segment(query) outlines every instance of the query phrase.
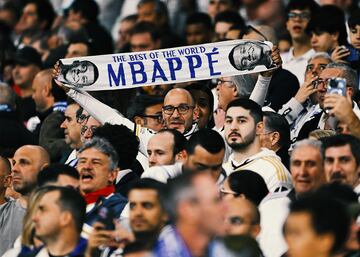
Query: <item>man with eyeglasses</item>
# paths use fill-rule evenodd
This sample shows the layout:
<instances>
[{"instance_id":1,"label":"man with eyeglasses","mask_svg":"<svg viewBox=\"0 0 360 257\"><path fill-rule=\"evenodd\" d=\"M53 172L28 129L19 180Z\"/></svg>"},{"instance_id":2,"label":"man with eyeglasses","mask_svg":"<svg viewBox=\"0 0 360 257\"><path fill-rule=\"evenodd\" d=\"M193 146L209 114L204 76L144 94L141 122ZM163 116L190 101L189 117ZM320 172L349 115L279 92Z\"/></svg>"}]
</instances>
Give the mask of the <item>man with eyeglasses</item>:
<instances>
[{"instance_id":1,"label":"man with eyeglasses","mask_svg":"<svg viewBox=\"0 0 360 257\"><path fill-rule=\"evenodd\" d=\"M143 95L138 95L135 99L132 109L135 111L129 115L129 118L139 125L150 129L154 131L160 131L163 127L162 111L163 103L163 99L162 97Z\"/></svg>"},{"instance_id":2,"label":"man with eyeglasses","mask_svg":"<svg viewBox=\"0 0 360 257\"><path fill-rule=\"evenodd\" d=\"M331 109L327 110L324 105L325 96L329 95L327 92L328 87L328 83L331 78L341 78L346 80L346 84L345 95L351 100L357 89L358 84L356 71L349 67L348 65L340 63L329 63L326 67L321 73L318 79L314 81L314 85L317 89L315 96L316 100L318 103L316 106L316 111L303 123L301 128L298 133L297 140L307 138L310 132L316 129L330 129L335 130L334 124L335 126L334 117L328 114ZM359 108L357 104L353 103L353 109L355 113L359 113Z\"/></svg>"},{"instance_id":3,"label":"man with eyeglasses","mask_svg":"<svg viewBox=\"0 0 360 257\"><path fill-rule=\"evenodd\" d=\"M324 52L319 52L321 53L316 53L309 59L306 67L305 76L305 82L300 87L298 91L295 96L290 99L287 103L282 106L278 113L284 116L290 125L290 135L292 146L296 141L299 133L302 127L307 120L319 111L319 107L317 106L318 100L317 102L316 96L318 89L314 86L317 79L321 72L325 69L328 64L332 62L331 58L328 54Z\"/></svg>"},{"instance_id":4,"label":"man with eyeglasses","mask_svg":"<svg viewBox=\"0 0 360 257\"><path fill-rule=\"evenodd\" d=\"M225 213L225 217L226 235L245 235L250 236L256 239L260 231L260 213L258 209L255 204L248 200L244 198L233 198L226 201L228 207Z\"/></svg>"},{"instance_id":5,"label":"man with eyeglasses","mask_svg":"<svg viewBox=\"0 0 360 257\"><path fill-rule=\"evenodd\" d=\"M313 0L293 0L295 1L290 1L286 9L287 15L286 27L291 37L292 46L288 52L282 54L283 64L283 68L288 70L294 74L295 74L298 79L300 84L301 84L305 81L303 76L308 59L316 52L311 48L310 37L306 34L305 30L312 16L316 13L319 8L318 4Z\"/></svg>"}]
</instances>

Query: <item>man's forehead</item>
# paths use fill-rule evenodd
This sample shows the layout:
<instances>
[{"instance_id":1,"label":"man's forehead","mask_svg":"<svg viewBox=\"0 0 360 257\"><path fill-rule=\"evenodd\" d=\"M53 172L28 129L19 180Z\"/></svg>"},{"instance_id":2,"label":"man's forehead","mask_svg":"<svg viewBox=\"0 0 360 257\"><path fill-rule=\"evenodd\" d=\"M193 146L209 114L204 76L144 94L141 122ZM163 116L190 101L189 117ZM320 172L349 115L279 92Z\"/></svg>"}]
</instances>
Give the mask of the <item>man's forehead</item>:
<instances>
[{"instance_id":1,"label":"man's forehead","mask_svg":"<svg viewBox=\"0 0 360 257\"><path fill-rule=\"evenodd\" d=\"M84 150L80 153L78 155L79 158L84 158L101 159L108 159L109 157L105 154L99 150L93 147L91 147Z\"/></svg>"},{"instance_id":2,"label":"man's forehead","mask_svg":"<svg viewBox=\"0 0 360 257\"><path fill-rule=\"evenodd\" d=\"M330 155L340 155L342 156L349 155L353 156L350 145L348 144L340 146L333 146L326 148L325 152L325 156Z\"/></svg>"},{"instance_id":3,"label":"man's forehead","mask_svg":"<svg viewBox=\"0 0 360 257\"><path fill-rule=\"evenodd\" d=\"M325 79L333 77L341 77L343 73L341 69L333 68L326 68L321 72L320 77L324 79Z\"/></svg>"},{"instance_id":4,"label":"man's forehead","mask_svg":"<svg viewBox=\"0 0 360 257\"><path fill-rule=\"evenodd\" d=\"M250 116L250 110L248 110L242 107L236 106L232 107L231 107L227 110L226 115L226 116L230 116L234 117L239 116Z\"/></svg>"},{"instance_id":5,"label":"man's forehead","mask_svg":"<svg viewBox=\"0 0 360 257\"><path fill-rule=\"evenodd\" d=\"M150 199L157 200L158 196L158 192L154 189L148 188L133 188L135 189L131 189L129 193L129 201L137 199L139 199L142 201L147 201Z\"/></svg>"},{"instance_id":6,"label":"man's forehead","mask_svg":"<svg viewBox=\"0 0 360 257\"><path fill-rule=\"evenodd\" d=\"M179 104L191 104L191 97L189 92L182 90L178 90L176 91L170 91L165 97L164 101L164 105Z\"/></svg>"},{"instance_id":7,"label":"man's forehead","mask_svg":"<svg viewBox=\"0 0 360 257\"><path fill-rule=\"evenodd\" d=\"M310 146L303 146L298 148L297 148L292 152L291 159L294 160L298 159L303 160L317 160L320 156L320 150Z\"/></svg>"}]
</instances>

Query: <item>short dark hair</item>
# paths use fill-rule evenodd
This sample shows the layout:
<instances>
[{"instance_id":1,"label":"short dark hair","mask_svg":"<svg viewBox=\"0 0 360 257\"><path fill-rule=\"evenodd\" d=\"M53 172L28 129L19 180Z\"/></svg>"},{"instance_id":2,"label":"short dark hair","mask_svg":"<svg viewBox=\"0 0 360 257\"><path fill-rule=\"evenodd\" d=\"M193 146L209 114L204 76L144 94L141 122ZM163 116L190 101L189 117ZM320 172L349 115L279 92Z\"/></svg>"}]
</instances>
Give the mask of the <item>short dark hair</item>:
<instances>
[{"instance_id":1,"label":"short dark hair","mask_svg":"<svg viewBox=\"0 0 360 257\"><path fill-rule=\"evenodd\" d=\"M5 165L6 168L5 173L9 175L10 174L12 169L11 168L11 164L10 162L6 157L0 156L0 161L2 161Z\"/></svg>"},{"instance_id":2,"label":"short dark hair","mask_svg":"<svg viewBox=\"0 0 360 257\"><path fill-rule=\"evenodd\" d=\"M98 16L100 11L97 2L93 0L74 0L68 9L68 10L72 10L76 12L76 13L80 12L83 17L90 21L97 21Z\"/></svg>"},{"instance_id":3,"label":"short dark hair","mask_svg":"<svg viewBox=\"0 0 360 257\"><path fill-rule=\"evenodd\" d=\"M135 180L131 182L130 183L130 188L128 192L128 196L132 190L144 190L148 189L156 191L158 196L159 201L162 207L162 208L166 208L163 205L162 196L165 189L165 184L156 180L149 178L143 178Z\"/></svg>"},{"instance_id":4,"label":"short dark hair","mask_svg":"<svg viewBox=\"0 0 360 257\"><path fill-rule=\"evenodd\" d=\"M39 187L43 186L48 183L55 182L57 182L59 176L62 175L66 175L78 180L80 179L79 173L75 168L65 164L49 164L51 165L47 166L41 170L40 171L37 176L37 183Z\"/></svg>"},{"instance_id":5,"label":"short dark hair","mask_svg":"<svg viewBox=\"0 0 360 257\"><path fill-rule=\"evenodd\" d=\"M56 16L53 6L48 0L30 0L26 2L28 3L26 4L32 4L36 5L37 13L38 17L40 21L45 21L46 23L45 30L50 30L52 26L54 20Z\"/></svg>"},{"instance_id":6,"label":"short dark hair","mask_svg":"<svg viewBox=\"0 0 360 257\"><path fill-rule=\"evenodd\" d=\"M325 196L313 193L305 196L301 197L294 201L290 205L290 214L297 213L306 213L310 215L312 229L314 230L316 234L321 235L329 233L334 236L334 243L331 250L331 253L334 253L341 249L341 248L346 241L348 236L351 221L345 205L338 200L330 199Z\"/></svg>"},{"instance_id":7,"label":"short dark hair","mask_svg":"<svg viewBox=\"0 0 360 257\"><path fill-rule=\"evenodd\" d=\"M230 23L233 25L238 25L244 28L245 26L245 22L243 18L237 12L233 11L224 11L219 13L215 16L214 23L215 24L218 22L223 22Z\"/></svg>"},{"instance_id":8,"label":"short dark hair","mask_svg":"<svg viewBox=\"0 0 360 257\"><path fill-rule=\"evenodd\" d=\"M231 173L227 179L229 184L230 189L236 193L236 196L241 196L239 195L244 194L246 198L258 206L262 200L269 192L268 188L263 178L257 173L250 170L242 170L239 172L235 172Z\"/></svg>"},{"instance_id":9,"label":"short dark hair","mask_svg":"<svg viewBox=\"0 0 360 257\"><path fill-rule=\"evenodd\" d=\"M355 10L351 13L349 18L348 20L348 24L349 28L354 28L357 26L355 25L360 25L360 9L357 9Z\"/></svg>"},{"instance_id":10,"label":"short dark hair","mask_svg":"<svg viewBox=\"0 0 360 257\"><path fill-rule=\"evenodd\" d=\"M137 22L138 16L137 14L133 14L129 15L125 17L121 20L121 22L126 21L134 22L135 24L136 20Z\"/></svg>"},{"instance_id":11,"label":"short dark hair","mask_svg":"<svg viewBox=\"0 0 360 257\"><path fill-rule=\"evenodd\" d=\"M172 134L174 139L173 152L174 156L186 148L185 147L187 140L185 136L177 130L173 129L162 129L156 134L163 133L167 133L165 132Z\"/></svg>"},{"instance_id":12,"label":"short dark hair","mask_svg":"<svg viewBox=\"0 0 360 257\"><path fill-rule=\"evenodd\" d=\"M342 134L338 134L340 135L336 135L329 137L321 138L323 150L323 156L325 157L325 150L331 147L339 147L349 145L353 156L355 157L357 166L359 166L360 164L360 151L359 153L360 145L360 140L354 136L350 135Z\"/></svg>"},{"instance_id":13,"label":"short dark hair","mask_svg":"<svg viewBox=\"0 0 360 257\"><path fill-rule=\"evenodd\" d=\"M195 12L187 17L186 22L186 26L197 24L201 24L205 26L208 30L213 31L213 26L211 18L207 13L197 12Z\"/></svg>"},{"instance_id":14,"label":"short dark hair","mask_svg":"<svg viewBox=\"0 0 360 257\"><path fill-rule=\"evenodd\" d=\"M291 142L290 139L290 128L289 124L285 118L285 117L277 113L269 111L264 111L263 114L263 118L267 117L264 119L264 123L266 130L269 130L269 132L277 132L280 134L280 138L279 143L280 147L289 147Z\"/></svg>"},{"instance_id":15,"label":"short dark hair","mask_svg":"<svg viewBox=\"0 0 360 257\"><path fill-rule=\"evenodd\" d=\"M193 134L187 142L185 148L186 151L189 155L194 154L196 146L200 146L210 153L213 154L219 153L220 151L225 149L225 145L224 140L219 133L211 129L205 128L197 131Z\"/></svg>"},{"instance_id":16,"label":"short dark hair","mask_svg":"<svg viewBox=\"0 0 360 257\"><path fill-rule=\"evenodd\" d=\"M250 111L250 114L253 119L254 119L255 123L256 124L261 121L263 120L263 113L261 107L257 103L252 100L245 98L239 98L230 102L227 107L226 112L232 107L241 107L245 109Z\"/></svg>"},{"instance_id":17,"label":"short dark hair","mask_svg":"<svg viewBox=\"0 0 360 257\"><path fill-rule=\"evenodd\" d=\"M304 10L308 9L309 10L311 14L311 18L315 17L314 16L318 11L320 7L314 0L290 0L288 4L285 11L288 13L293 10Z\"/></svg>"},{"instance_id":18,"label":"short dark hair","mask_svg":"<svg viewBox=\"0 0 360 257\"><path fill-rule=\"evenodd\" d=\"M58 201L59 206L62 211L69 211L72 215L76 228L79 234L81 233L83 225L85 221L86 215L86 203L84 199L80 193L76 190L70 187L48 186L43 187L39 187L38 190L44 191L43 196L44 198L46 193L55 192L59 192L60 195Z\"/></svg>"},{"instance_id":19,"label":"short dark hair","mask_svg":"<svg viewBox=\"0 0 360 257\"><path fill-rule=\"evenodd\" d=\"M95 131L94 136L104 138L108 140L117 152L118 156L118 166L122 169L130 169L134 162L135 162L139 147L139 141L135 134L131 131L124 125L112 125L106 122L104 126L100 127Z\"/></svg>"},{"instance_id":20,"label":"short dark hair","mask_svg":"<svg viewBox=\"0 0 360 257\"><path fill-rule=\"evenodd\" d=\"M142 94L136 97L134 102L133 103L132 108L129 108L127 117L128 116L132 119L136 116L141 116L145 115L146 108L153 106L153 105L162 104L164 99L162 98L164 97L146 95Z\"/></svg>"},{"instance_id":21,"label":"short dark hair","mask_svg":"<svg viewBox=\"0 0 360 257\"><path fill-rule=\"evenodd\" d=\"M325 32L332 34L339 33L338 42L341 45L347 45L347 34L345 22L345 16L343 11L339 7L332 5L323 5L316 14L313 19L310 20L305 31L309 34L313 33L318 34Z\"/></svg>"},{"instance_id":22,"label":"short dark hair","mask_svg":"<svg viewBox=\"0 0 360 257\"><path fill-rule=\"evenodd\" d=\"M132 36L135 34L149 33L153 42L155 42L160 39L160 34L154 23L143 21L142 21L137 23L136 23L130 32L131 37Z\"/></svg>"}]
</instances>

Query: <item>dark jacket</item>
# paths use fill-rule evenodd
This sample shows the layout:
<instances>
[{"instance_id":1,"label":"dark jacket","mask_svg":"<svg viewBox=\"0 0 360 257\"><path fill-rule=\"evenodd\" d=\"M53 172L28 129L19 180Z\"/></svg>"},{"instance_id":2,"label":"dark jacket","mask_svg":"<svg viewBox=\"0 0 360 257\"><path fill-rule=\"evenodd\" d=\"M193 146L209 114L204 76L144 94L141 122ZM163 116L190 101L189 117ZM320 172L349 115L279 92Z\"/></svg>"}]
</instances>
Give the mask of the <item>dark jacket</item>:
<instances>
[{"instance_id":1,"label":"dark jacket","mask_svg":"<svg viewBox=\"0 0 360 257\"><path fill-rule=\"evenodd\" d=\"M0 154L7 156L12 156L16 149L24 145L31 144L35 144L36 140L32 133L26 129L24 125L18 118L14 111L9 112L2 111L0 113Z\"/></svg>"}]
</instances>

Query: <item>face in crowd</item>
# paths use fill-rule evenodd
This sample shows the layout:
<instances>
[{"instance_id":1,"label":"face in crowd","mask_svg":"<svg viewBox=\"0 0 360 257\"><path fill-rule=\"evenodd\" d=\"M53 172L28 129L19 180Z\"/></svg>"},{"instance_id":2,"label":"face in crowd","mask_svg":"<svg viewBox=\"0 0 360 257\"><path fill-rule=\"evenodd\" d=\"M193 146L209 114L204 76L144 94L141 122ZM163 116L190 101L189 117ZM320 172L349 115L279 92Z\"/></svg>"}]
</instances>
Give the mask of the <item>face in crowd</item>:
<instances>
[{"instance_id":1,"label":"face in crowd","mask_svg":"<svg viewBox=\"0 0 360 257\"><path fill-rule=\"evenodd\" d=\"M295 192L299 194L309 192L315 190L325 183L325 177L322 164L322 157L319 149L309 145L305 145L294 150L291 155L290 165L290 169L292 176Z\"/></svg>"},{"instance_id":2,"label":"face in crowd","mask_svg":"<svg viewBox=\"0 0 360 257\"><path fill-rule=\"evenodd\" d=\"M117 170L112 170L110 161L109 157L102 152L95 148L88 148L78 154L78 160L77 169L80 174L80 189L84 194L88 193L93 192L106 187L113 184L113 182L116 178L117 174Z\"/></svg>"},{"instance_id":3,"label":"face in crowd","mask_svg":"<svg viewBox=\"0 0 360 257\"><path fill-rule=\"evenodd\" d=\"M193 122L194 112L195 107L194 105L194 101L192 97L188 91L184 89L177 88L169 91L165 97L164 102L163 110L162 110L165 127L171 129L175 129L182 133L184 133L190 130L192 126Z\"/></svg>"}]
</instances>

